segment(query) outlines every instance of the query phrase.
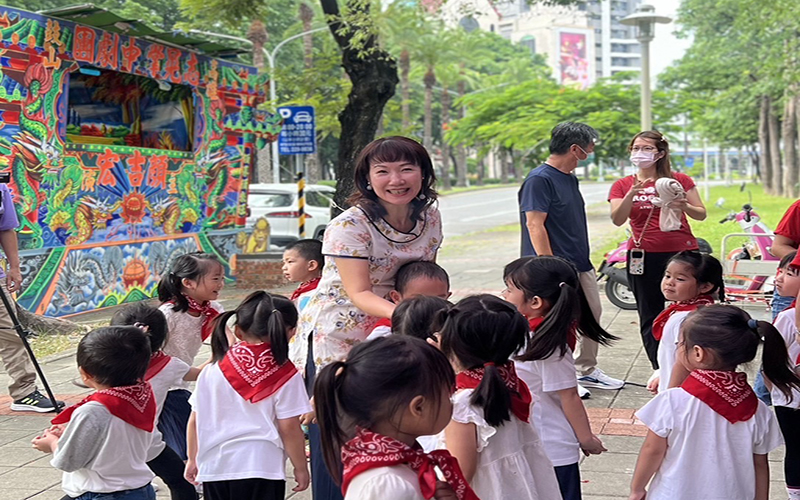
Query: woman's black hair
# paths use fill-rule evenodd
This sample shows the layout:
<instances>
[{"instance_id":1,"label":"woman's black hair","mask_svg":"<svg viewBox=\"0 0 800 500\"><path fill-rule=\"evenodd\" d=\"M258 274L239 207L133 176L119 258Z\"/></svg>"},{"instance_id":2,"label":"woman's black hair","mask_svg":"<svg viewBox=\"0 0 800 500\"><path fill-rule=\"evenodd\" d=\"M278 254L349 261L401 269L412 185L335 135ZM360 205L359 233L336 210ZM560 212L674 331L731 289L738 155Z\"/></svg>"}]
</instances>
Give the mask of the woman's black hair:
<instances>
[{"instance_id":1,"label":"woman's black hair","mask_svg":"<svg viewBox=\"0 0 800 500\"><path fill-rule=\"evenodd\" d=\"M150 343L145 332L139 328L131 326L110 326L98 328L89 332L80 342L77 349L77 363L85 372L93 377L97 383L113 387L121 387L134 385L144 378L151 356Z\"/></svg>"},{"instance_id":2,"label":"woman's black hair","mask_svg":"<svg viewBox=\"0 0 800 500\"><path fill-rule=\"evenodd\" d=\"M224 357L229 348L228 339L226 329L229 318L236 316L235 325L248 335L270 343L270 347L275 360L280 366L288 361L288 348L289 338L286 330L297 327L298 313L294 304L288 298L278 295L273 295L263 291L257 291L252 293L245 298L236 309L222 313L217 317L211 340L212 356L213 362L218 362Z\"/></svg>"},{"instance_id":3,"label":"woman's black hair","mask_svg":"<svg viewBox=\"0 0 800 500\"><path fill-rule=\"evenodd\" d=\"M443 320L441 313L446 311L451 307L451 303L439 297L427 296L417 296L399 302L392 315L392 334L408 335L422 339L434 338L433 336L441 327Z\"/></svg>"},{"instance_id":4,"label":"woman's black hair","mask_svg":"<svg viewBox=\"0 0 800 500\"><path fill-rule=\"evenodd\" d=\"M511 392L505 384L497 367L505 364L526 345L529 328L528 323L513 305L493 295L483 294L464 298L451 308L440 332L442 352L466 370L485 367L484 376L470 398L470 403L482 408L486 422L496 428L510 419Z\"/></svg>"},{"instance_id":5,"label":"woman's black hair","mask_svg":"<svg viewBox=\"0 0 800 500\"><path fill-rule=\"evenodd\" d=\"M788 267L793 261L796 255L797 255L797 251L793 251L788 254L787 254L782 258L781 259L779 263L779 269L784 269Z\"/></svg>"},{"instance_id":6,"label":"woman's black hair","mask_svg":"<svg viewBox=\"0 0 800 500\"><path fill-rule=\"evenodd\" d=\"M442 398L448 398L455 385L455 374L448 360L442 352L418 338L400 335L391 335L356 345L349 353L346 361L337 361L326 366L318 373L314 388L314 399L325 463L333 478L341 478L341 447L352 435L355 426L370 429L377 423L389 421L393 423L399 409L405 407L417 396L422 396L438 405Z\"/></svg>"},{"instance_id":7,"label":"woman's black hair","mask_svg":"<svg viewBox=\"0 0 800 500\"><path fill-rule=\"evenodd\" d=\"M504 282L512 284L523 292L526 301L538 297L546 302L550 307L543 322L534 333L525 351L517 358L523 361L547 359L559 348L561 357L566 353L570 334L574 329L582 336L604 345L608 345L619 338L604 330L596 320L580 284L578 272L570 262L562 258L553 256L522 257L505 266L503 278Z\"/></svg>"},{"instance_id":8,"label":"woman's black hair","mask_svg":"<svg viewBox=\"0 0 800 500\"><path fill-rule=\"evenodd\" d=\"M116 311L112 317L110 322L111 326L134 326L141 325L149 337L151 348L151 352L155 353L161 349L166 342L168 331L168 327L166 319L163 313L157 308L151 306L144 302L138 302L126 305Z\"/></svg>"},{"instance_id":9,"label":"woman's black hair","mask_svg":"<svg viewBox=\"0 0 800 500\"><path fill-rule=\"evenodd\" d=\"M735 369L738 365L752 361L756 357L758 347L763 339L764 345L762 355L763 373L791 402L793 389L800 390L800 380L794 371L783 336L769 322L752 320L748 313L736 306L716 304L704 307L692 312L686 319L681 327L686 353L696 345L711 350L721 365L714 369Z\"/></svg>"},{"instance_id":10,"label":"woman's black hair","mask_svg":"<svg viewBox=\"0 0 800 500\"><path fill-rule=\"evenodd\" d=\"M212 254L200 252L194 252L179 256L172 264L169 273L163 275L158 284L157 291L158 299L162 302L174 301L173 311L178 312L186 312L189 308L188 302L182 293L183 289L182 280L186 279L198 281L214 269L223 266L218 258Z\"/></svg>"},{"instance_id":11,"label":"woman's black hair","mask_svg":"<svg viewBox=\"0 0 800 500\"><path fill-rule=\"evenodd\" d=\"M681 251L668 260L667 266L672 262L678 262L689 266L693 271L693 275L699 284L709 284L714 285L712 289L706 293L710 295L716 293L719 301L722 302L725 300L725 287L723 277L723 271L721 263L714 257L708 254L704 254L697 251Z\"/></svg>"},{"instance_id":12,"label":"woman's black hair","mask_svg":"<svg viewBox=\"0 0 800 500\"><path fill-rule=\"evenodd\" d=\"M420 167L422 176L422 188L419 194L411 203L412 208L411 220L416 221L420 219L420 215L437 200L437 193L434 188L436 181L433 165L429 155L425 148L415 140L400 136L391 136L375 140L366 146L357 157L354 170L354 191L347 201L352 205L359 205L371 219L376 220L386 215L386 210L380 203L378 197L373 190L368 189L371 164L404 161Z\"/></svg>"}]
</instances>

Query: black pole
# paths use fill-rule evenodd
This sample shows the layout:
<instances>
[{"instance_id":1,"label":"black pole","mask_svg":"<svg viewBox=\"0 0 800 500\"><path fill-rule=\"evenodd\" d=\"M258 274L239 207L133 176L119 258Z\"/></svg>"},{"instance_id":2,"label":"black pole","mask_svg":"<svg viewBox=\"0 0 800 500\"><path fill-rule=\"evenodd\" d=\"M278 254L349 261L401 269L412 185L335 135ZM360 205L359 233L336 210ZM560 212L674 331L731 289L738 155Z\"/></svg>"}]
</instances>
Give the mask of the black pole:
<instances>
[{"instance_id":1,"label":"black pole","mask_svg":"<svg viewBox=\"0 0 800 500\"><path fill-rule=\"evenodd\" d=\"M40 380L54 408L56 413L60 413L61 409L49 385L30 345L27 338L32 333L24 329L17 316L15 308L11 303L4 290L0 290L0 297L14 325L14 329L20 338L34 366Z\"/></svg>"}]
</instances>

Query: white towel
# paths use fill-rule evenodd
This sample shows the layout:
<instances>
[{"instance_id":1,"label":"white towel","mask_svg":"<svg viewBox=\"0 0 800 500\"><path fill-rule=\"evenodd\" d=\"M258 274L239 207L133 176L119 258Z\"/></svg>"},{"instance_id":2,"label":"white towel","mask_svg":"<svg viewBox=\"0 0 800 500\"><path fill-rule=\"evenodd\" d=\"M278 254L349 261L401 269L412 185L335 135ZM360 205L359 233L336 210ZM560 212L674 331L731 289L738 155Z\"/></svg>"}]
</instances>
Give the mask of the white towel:
<instances>
[{"instance_id":1,"label":"white towel","mask_svg":"<svg viewBox=\"0 0 800 500\"><path fill-rule=\"evenodd\" d=\"M660 230L666 232L678 230L681 226L681 220L682 210L674 208L670 208L670 204L677 199L685 199L686 195L685 191L679 181L671 178L659 178L656 182L656 189L658 196L652 200L653 205L661 208L659 222Z\"/></svg>"}]
</instances>

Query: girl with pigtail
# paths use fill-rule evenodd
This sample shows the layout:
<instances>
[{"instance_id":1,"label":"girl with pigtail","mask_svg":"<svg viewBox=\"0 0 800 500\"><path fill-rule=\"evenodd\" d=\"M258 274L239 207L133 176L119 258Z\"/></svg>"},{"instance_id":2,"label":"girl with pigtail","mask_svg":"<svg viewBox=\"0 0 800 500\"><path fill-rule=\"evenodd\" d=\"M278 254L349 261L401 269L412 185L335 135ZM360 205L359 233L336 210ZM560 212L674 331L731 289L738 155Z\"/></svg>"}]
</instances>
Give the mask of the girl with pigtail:
<instances>
[{"instance_id":1,"label":"girl with pigtail","mask_svg":"<svg viewBox=\"0 0 800 500\"><path fill-rule=\"evenodd\" d=\"M638 458L631 486L630 500L685 500L703 498L717 498L729 500L765 500L769 498L769 476L768 453L784 444L776 417L755 395L744 372L737 372L735 368L756 358L759 345L763 342L762 362L764 377L791 402L793 390L800 389L800 380L790 366L786 344L780 333L769 323L752 319L745 311L729 305L710 305L692 312L683 323L679 336L677 358L690 374L679 385L657 395L635 414L649 429Z\"/></svg>"},{"instance_id":2,"label":"girl with pigtail","mask_svg":"<svg viewBox=\"0 0 800 500\"><path fill-rule=\"evenodd\" d=\"M288 359L288 342L297 325L298 313L290 299L260 291L250 294L235 310L219 314L211 337L212 363L201 372L196 388L189 401L193 407L187 431L188 458L185 474L187 480L195 484L202 483L204 495L207 500L248 499L284 499L286 485L285 455L291 460L297 485L292 491L301 491L308 487L310 479L305 457L304 438L298 417L311 410L301 375ZM232 319L237 342L229 346L227 325ZM219 425L233 417L237 420L232 425Z\"/></svg>"},{"instance_id":3,"label":"girl with pigtail","mask_svg":"<svg viewBox=\"0 0 800 500\"><path fill-rule=\"evenodd\" d=\"M529 328L524 317L509 303L493 295L476 295L461 300L450 310L444 313L446 319L440 332L442 352L449 358L456 372L456 391L453 397L453 416L445 431L446 447L458 460L477 495L484 500L502 499L545 500L561 498L555 473L535 429L530 424L532 397L527 385L517 375L512 357L526 347Z\"/></svg>"},{"instance_id":4,"label":"girl with pigtail","mask_svg":"<svg viewBox=\"0 0 800 500\"><path fill-rule=\"evenodd\" d=\"M545 451L555 470L561 494L565 500L578 500L582 497L579 464L581 451L586 455L599 454L606 450L599 438L592 432L584 405L578 394L573 356L578 334L604 345L618 339L607 332L597 323L581 288L577 272L572 264L562 258L551 256L538 256L517 259L504 268L505 289L503 295L528 321L530 339L517 357L516 368L539 402L533 407L532 423L541 436Z\"/></svg>"}]
</instances>

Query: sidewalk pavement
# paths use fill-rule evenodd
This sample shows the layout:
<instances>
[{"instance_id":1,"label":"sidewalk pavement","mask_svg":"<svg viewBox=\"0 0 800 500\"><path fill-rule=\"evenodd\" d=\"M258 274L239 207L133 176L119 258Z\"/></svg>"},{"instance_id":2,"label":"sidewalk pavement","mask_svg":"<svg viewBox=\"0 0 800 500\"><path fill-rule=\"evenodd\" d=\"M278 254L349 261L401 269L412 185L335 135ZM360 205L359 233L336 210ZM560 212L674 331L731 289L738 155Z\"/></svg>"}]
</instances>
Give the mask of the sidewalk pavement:
<instances>
[{"instance_id":1,"label":"sidewalk pavement","mask_svg":"<svg viewBox=\"0 0 800 500\"><path fill-rule=\"evenodd\" d=\"M601 455L584 458L581 463L584 500L615 500L627 498L629 484L646 428L633 417L633 412L652 398L643 386L652 372L639 340L636 311L620 311L603 297L604 312L602 325L622 339L611 348L600 348L599 365L609 375L626 380L628 384L621 390L607 391L593 389L591 398L585 401L593 429L601 438L609 451ZM49 466L49 457L31 448L30 440L47 426L52 416L9 411L10 398L0 395L0 500L43 499L61 499L60 473ZM439 263L450 273L454 300L476 293L499 293L502 289L502 267L519 255L519 231L488 231L447 239L439 257ZM69 403L77 402L87 391L74 386L70 381L77 376L73 350L44 360L43 367L56 395ZM783 449L770 456L772 485L770 499L785 499L782 467ZM226 308L235 307L248 291L224 289L223 302ZM590 218L590 233L599 235L610 234L607 218ZM287 481L287 497L296 500L311 500L310 491L293 494L293 481ZM110 316L109 311L99 311L78 320L94 322ZM158 499L169 499L168 491L162 485ZM8 381L6 374L0 371L0 386L5 387ZM761 317L767 317L763 308L748 311ZM198 357L199 363L208 356L205 350ZM599 238L593 238L593 244L598 244ZM287 293L291 286L280 290Z\"/></svg>"}]
</instances>

